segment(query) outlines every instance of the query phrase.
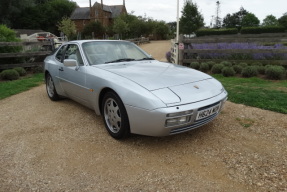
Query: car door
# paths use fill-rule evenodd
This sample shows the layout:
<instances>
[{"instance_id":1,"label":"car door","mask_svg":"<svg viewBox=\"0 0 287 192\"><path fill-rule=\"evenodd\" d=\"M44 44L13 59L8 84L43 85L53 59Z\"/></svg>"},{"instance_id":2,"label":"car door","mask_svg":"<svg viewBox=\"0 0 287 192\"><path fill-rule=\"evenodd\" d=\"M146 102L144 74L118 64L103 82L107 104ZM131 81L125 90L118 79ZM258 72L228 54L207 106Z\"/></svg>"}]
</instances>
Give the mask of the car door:
<instances>
[{"instance_id":1,"label":"car door","mask_svg":"<svg viewBox=\"0 0 287 192\"><path fill-rule=\"evenodd\" d=\"M59 71L60 83L62 88L66 94L67 95L71 98L85 105L87 104L87 97L89 90L86 86L86 66L85 66L83 61L83 57L77 44L68 44L63 59L73 59L77 61L78 65L79 66L64 66L64 64L60 65Z\"/></svg>"}]
</instances>

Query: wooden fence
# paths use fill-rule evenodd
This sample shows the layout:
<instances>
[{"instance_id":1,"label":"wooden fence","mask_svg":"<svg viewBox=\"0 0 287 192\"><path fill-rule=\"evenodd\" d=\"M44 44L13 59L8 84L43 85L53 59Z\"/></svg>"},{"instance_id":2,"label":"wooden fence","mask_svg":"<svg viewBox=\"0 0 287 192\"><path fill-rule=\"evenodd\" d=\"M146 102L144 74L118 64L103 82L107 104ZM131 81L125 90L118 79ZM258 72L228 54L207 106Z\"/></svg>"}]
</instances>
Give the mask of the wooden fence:
<instances>
[{"instance_id":1,"label":"wooden fence","mask_svg":"<svg viewBox=\"0 0 287 192\"><path fill-rule=\"evenodd\" d=\"M243 55L258 54L285 54L285 57L287 57L287 33L280 33L278 34L267 34L245 35L240 35L242 34L234 35L210 36L199 37L195 37L191 39L186 39L181 35L179 38L179 42L177 45L173 39L171 42L172 46L171 55L171 60L173 63L177 63L181 65L188 65L192 62L196 61L201 62L209 61L220 62L226 60L237 62L246 62L248 63L257 61L263 63L267 63L271 62L287 66L287 60L282 58L280 59L256 59L237 59L235 60L231 58L230 59L224 58L211 58L213 57L207 59L201 56L205 54L223 54L230 55L239 54ZM224 43L228 44L235 43L246 43L251 44L263 45L260 49L248 48L244 49L240 48L241 49L231 48L227 49L219 48L212 48L214 49L206 48L197 49L192 45L199 44L216 44L218 43ZM277 49L268 47L264 48L264 45L269 45L282 44L285 43L285 45ZM179 45L179 49L178 58L177 57L177 49Z\"/></svg>"},{"instance_id":2,"label":"wooden fence","mask_svg":"<svg viewBox=\"0 0 287 192\"><path fill-rule=\"evenodd\" d=\"M142 37L142 38L128 39L126 40L129 41L130 41L138 45L146 43L150 43L150 42L149 38L146 38Z\"/></svg>"},{"instance_id":3,"label":"wooden fence","mask_svg":"<svg viewBox=\"0 0 287 192\"><path fill-rule=\"evenodd\" d=\"M21 52L11 53L0 53L0 65L0 70L13 68L18 67L28 67L43 66L43 62L44 58L52 52L55 48L55 43L52 41L39 41L37 42L0 42L0 47L7 46L21 47L22 51ZM136 44L150 43L149 38L138 38L136 39L129 39L128 41L134 42ZM7 59L8 58L22 58L23 61L20 63L3 63L3 59Z\"/></svg>"},{"instance_id":4,"label":"wooden fence","mask_svg":"<svg viewBox=\"0 0 287 192\"><path fill-rule=\"evenodd\" d=\"M25 42L0 42L0 47L6 46L19 47L20 47L21 51L22 52L4 53L0 53L0 60L2 61L0 64L0 70L4 69L8 69L16 67L29 67L42 66L43 64L43 58L45 58L45 56L49 55L54 48L54 42L52 41L32 42L27 42L29 41ZM16 62L10 63L3 63L3 61L5 61L10 58L19 58L20 61L21 59L21 63L14 63ZM38 59L36 58L40 58L40 60Z\"/></svg>"}]
</instances>

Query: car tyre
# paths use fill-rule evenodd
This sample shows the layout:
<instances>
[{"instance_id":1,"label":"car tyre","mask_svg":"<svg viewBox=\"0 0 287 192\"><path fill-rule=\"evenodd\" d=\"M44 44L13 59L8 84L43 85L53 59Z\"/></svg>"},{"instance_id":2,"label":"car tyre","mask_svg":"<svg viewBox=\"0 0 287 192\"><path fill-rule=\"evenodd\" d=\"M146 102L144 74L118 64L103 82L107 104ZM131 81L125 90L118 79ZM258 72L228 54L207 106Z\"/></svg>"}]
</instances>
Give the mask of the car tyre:
<instances>
[{"instance_id":1,"label":"car tyre","mask_svg":"<svg viewBox=\"0 0 287 192\"><path fill-rule=\"evenodd\" d=\"M59 95L57 94L53 80L50 74L48 73L46 76L46 89L48 96L52 101L56 101L60 99Z\"/></svg>"},{"instance_id":2,"label":"car tyre","mask_svg":"<svg viewBox=\"0 0 287 192\"><path fill-rule=\"evenodd\" d=\"M120 139L127 138L130 134L130 129L128 117L126 110L121 100L117 94L113 92L109 92L104 95L104 96L102 104L102 110L103 118L105 125L106 128L108 132L112 137L116 139Z\"/></svg>"}]
</instances>

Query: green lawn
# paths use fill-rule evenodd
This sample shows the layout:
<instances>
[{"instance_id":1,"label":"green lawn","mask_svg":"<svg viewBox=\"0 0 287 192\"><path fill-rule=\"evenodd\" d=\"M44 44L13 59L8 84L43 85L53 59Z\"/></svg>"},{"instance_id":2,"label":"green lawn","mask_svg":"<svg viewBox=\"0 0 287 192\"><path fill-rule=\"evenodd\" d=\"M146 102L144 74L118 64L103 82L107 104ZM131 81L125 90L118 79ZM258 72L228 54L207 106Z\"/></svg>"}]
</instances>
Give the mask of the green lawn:
<instances>
[{"instance_id":1,"label":"green lawn","mask_svg":"<svg viewBox=\"0 0 287 192\"><path fill-rule=\"evenodd\" d=\"M18 80L10 81L4 81L0 82L0 99L3 99L12 95L14 95L30 89L31 88L39 85L43 83L44 81L44 74L42 73L38 73L36 74L28 75Z\"/></svg>"},{"instance_id":2,"label":"green lawn","mask_svg":"<svg viewBox=\"0 0 287 192\"><path fill-rule=\"evenodd\" d=\"M221 75L212 75L217 79L223 84L229 95L229 101L259 108L268 110L282 113L287 114L287 80L281 81L274 81L261 79L256 77L252 78L224 77Z\"/></svg>"}]
</instances>

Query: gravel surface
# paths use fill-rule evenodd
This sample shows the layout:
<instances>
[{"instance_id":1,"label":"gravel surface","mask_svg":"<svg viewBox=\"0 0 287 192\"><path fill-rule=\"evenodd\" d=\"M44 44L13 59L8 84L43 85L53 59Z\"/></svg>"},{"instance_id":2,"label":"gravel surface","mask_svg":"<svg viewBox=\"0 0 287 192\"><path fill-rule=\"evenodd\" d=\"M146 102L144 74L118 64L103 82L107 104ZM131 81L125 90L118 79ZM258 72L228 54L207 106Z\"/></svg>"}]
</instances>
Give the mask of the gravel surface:
<instances>
[{"instance_id":1,"label":"gravel surface","mask_svg":"<svg viewBox=\"0 0 287 192\"><path fill-rule=\"evenodd\" d=\"M160 138L140 136L135 135L123 141L117 141L110 137L106 131L101 117L96 116L94 112L68 99L55 102L50 101L45 92L45 86L41 85L23 93L1 100L0 101L0 191L6 192L13 191L241 191L287 191L287 120L286 115L227 102L223 111L216 120L198 129L182 134ZM144 50L156 46L156 42L144 46ZM168 50L168 42L159 42L163 48L167 47L164 51Z\"/></svg>"}]
</instances>

